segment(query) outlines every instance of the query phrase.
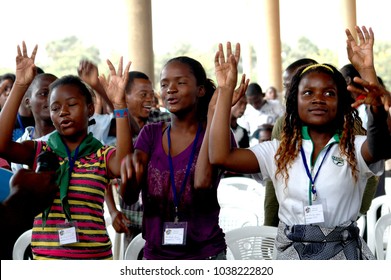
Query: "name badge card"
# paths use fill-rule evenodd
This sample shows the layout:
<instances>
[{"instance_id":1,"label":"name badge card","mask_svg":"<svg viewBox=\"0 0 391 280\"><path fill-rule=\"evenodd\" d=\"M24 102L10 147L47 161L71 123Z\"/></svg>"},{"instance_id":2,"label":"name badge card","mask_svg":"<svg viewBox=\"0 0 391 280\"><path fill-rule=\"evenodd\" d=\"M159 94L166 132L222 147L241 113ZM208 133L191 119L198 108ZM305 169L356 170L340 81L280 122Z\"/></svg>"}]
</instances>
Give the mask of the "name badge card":
<instances>
[{"instance_id":1,"label":"name badge card","mask_svg":"<svg viewBox=\"0 0 391 280\"><path fill-rule=\"evenodd\" d=\"M66 223L62 225L61 225L59 229L58 230L59 241L60 245L65 245L69 244L76 243L78 242L78 238L76 228L77 228L75 224L73 223Z\"/></svg>"},{"instance_id":2,"label":"name badge card","mask_svg":"<svg viewBox=\"0 0 391 280\"><path fill-rule=\"evenodd\" d=\"M186 245L187 224L187 222L166 222L164 224L163 241L163 245Z\"/></svg>"},{"instance_id":3,"label":"name badge card","mask_svg":"<svg viewBox=\"0 0 391 280\"><path fill-rule=\"evenodd\" d=\"M310 205L304 206L304 210L305 222L307 224L311 224L320 223L324 222L323 208L322 204L317 204L315 205Z\"/></svg>"}]
</instances>

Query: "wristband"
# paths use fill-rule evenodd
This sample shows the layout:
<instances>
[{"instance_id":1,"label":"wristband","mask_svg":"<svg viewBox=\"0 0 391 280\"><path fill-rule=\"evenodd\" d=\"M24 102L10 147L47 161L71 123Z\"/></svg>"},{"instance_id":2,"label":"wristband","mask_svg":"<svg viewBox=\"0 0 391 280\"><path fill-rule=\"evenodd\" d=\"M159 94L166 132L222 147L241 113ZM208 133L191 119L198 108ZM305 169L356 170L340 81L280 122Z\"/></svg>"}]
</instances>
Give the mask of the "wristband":
<instances>
[{"instance_id":1,"label":"wristband","mask_svg":"<svg viewBox=\"0 0 391 280\"><path fill-rule=\"evenodd\" d=\"M129 114L128 108L123 108L125 109L114 109L114 114L115 118L127 118Z\"/></svg>"}]
</instances>

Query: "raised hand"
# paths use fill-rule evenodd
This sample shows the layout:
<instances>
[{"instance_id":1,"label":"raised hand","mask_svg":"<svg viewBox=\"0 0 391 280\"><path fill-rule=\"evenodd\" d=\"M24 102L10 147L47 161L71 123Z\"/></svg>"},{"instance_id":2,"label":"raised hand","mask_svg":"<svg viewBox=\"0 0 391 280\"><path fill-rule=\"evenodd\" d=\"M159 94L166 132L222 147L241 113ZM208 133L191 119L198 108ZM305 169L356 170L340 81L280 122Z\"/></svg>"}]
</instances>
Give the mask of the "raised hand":
<instances>
[{"instance_id":1,"label":"raised hand","mask_svg":"<svg viewBox=\"0 0 391 280\"><path fill-rule=\"evenodd\" d=\"M391 94L383 87L377 83L372 83L357 77L355 77L353 81L362 86L365 90L355 87L352 85L348 85L348 90L359 96L356 101L351 106L356 107L362 104L365 104L373 106L384 106L385 111L389 111L391 107Z\"/></svg>"},{"instance_id":2,"label":"raised hand","mask_svg":"<svg viewBox=\"0 0 391 280\"><path fill-rule=\"evenodd\" d=\"M110 71L110 75L108 79L103 75L99 76L99 80L101 83L114 107L115 108L123 108L126 106L125 95L125 90L128 80L128 74L131 63L132 62L128 62L123 72L123 57L121 57L118 67L118 71L117 72L110 60L106 60Z\"/></svg>"},{"instance_id":3,"label":"raised hand","mask_svg":"<svg viewBox=\"0 0 391 280\"><path fill-rule=\"evenodd\" d=\"M373 68L374 66L373 52L374 38L374 33L370 27L368 31L364 25L361 30L357 25L355 28L358 36L358 44L354 39L349 29L346 29L347 41L347 51L348 57L351 62L355 68L359 71L363 69Z\"/></svg>"},{"instance_id":4,"label":"raised hand","mask_svg":"<svg viewBox=\"0 0 391 280\"><path fill-rule=\"evenodd\" d=\"M232 54L231 42L227 42L227 54L225 58L223 47L222 44L219 44L219 49L215 56L215 71L218 87L228 87L233 89L236 87L237 79L237 73L238 75L237 66L239 61L240 55L240 44L236 43L235 54Z\"/></svg>"},{"instance_id":5,"label":"raised hand","mask_svg":"<svg viewBox=\"0 0 391 280\"><path fill-rule=\"evenodd\" d=\"M243 73L239 86L235 89L232 101L232 106L233 106L240 100L242 96L244 96L249 84L250 80L251 79L246 79L246 75L244 74Z\"/></svg>"},{"instance_id":6,"label":"raised hand","mask_svg":"<svg viewBox=\"0 0 391 280\"><path fill-rule=\"evenodd\" d=\"M99 84L99 74L98 69L96 65L90 61L86 60L82 60L79 64L78 70L78 74L81 79L93 88L96 88Z\"/></svg>"},{"instance_id":7,"label":"raised hand","mask_svg":"<svg viewBox=\"0 0 391 280\"><path fill-rule=\"evenodd\" d=\"M15 73L16 77L15 81L15 85L22 86L27 86L31 83L34 78L36 74L36 68L34 63L38 47L36 44L35 46L30 57L28 56L27 52L27 48L25 43L23 40L22 45L22 51L19 45L17 46L16 67L16 71Z\"/></svg>"}]
</instances>

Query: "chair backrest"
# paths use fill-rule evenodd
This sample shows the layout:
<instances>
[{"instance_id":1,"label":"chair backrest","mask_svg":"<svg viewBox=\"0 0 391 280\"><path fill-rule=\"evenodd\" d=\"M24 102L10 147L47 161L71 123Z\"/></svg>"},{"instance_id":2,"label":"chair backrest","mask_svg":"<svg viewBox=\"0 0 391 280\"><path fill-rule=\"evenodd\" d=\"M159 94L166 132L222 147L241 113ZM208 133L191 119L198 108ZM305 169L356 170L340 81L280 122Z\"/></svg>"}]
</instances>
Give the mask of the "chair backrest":
<instances>
[{"instance_id":1,"label":"chair backrest","mask_svg":"<svg viewBox=\"0 0 391 280\"><path fill-rule=\"evenodd\" d=\"M364 235L365 230L366 226L366 215L361 215L357 220L357 225L360 231L359 233L362 238Z\"/></svg>"},{"instance_id":2,"label":"chair backrest","mask_svg":"<svg viewBox=\"0 0 391 280\"><path fill-rule=\"evenodd\" d=\"M142 237L142 236L141 232L140 234L136 235L129 244L127 248L126 249L124 256L124 260L138 260L142 259L142 255L140 255L140 253L143 249L145 245L145 241Z\"/></svg>"},{"instance_id":3,"label":"chair backrest","mask_svg":"<svg viewBox=\"0 0 391 280\"><path fill-rule=\"evenodd\" d=\"M238 228L252 226L257 226L263 224L255 211L243 208L244 207L235 207L225 206L220 209L219 220L219 225L222 229L224 233Z\"/></svg>"},{"instance_id":4,"label":"chair backrest","mask_svg":"<svg viewBox=\"0 0 391 280\"><path fill-rule=\"evenodd\" d=\"M378 219L378 211L380 211L380 216L382 216L386 214L391 212L391 196L389 195L383 195L374 198L369 209L366 214L367 218L367 227L366 225L367 233L367 242L369 249L373 252L371 253L375 254L375 225Z\"/></svg>"},{"instance_id":5,"label":"chair backrest","mask_svg":"<svg viewBox=\"0 0 391 280\"><path fill-rule=\"evenodd\" d=\"M244 225L251 226L263 224L264 218L264 198L265 190L264 186L253 179L245 177L229 177L221 179L217 192L219 204L221 208L220 215L220 224L223 228L225 232ZM233 213L232 209L236 209L237 213ZM224 225L231 224L228 226Z\"/></svg>"},{"instance_id":6,"label":"chair backrest","mask_svg":"<svg viewBox=\"0 0 391 280\"><path fill-rule=\"evenodd\" d=\"M375 243L376 253L377 259L382 260L387 259L391 259L391 238L391 228L389 228L391 225L391 213L389 213L384 215L379 218L375 225ZM387 235L387 237L385 241L384 235L386 231Z\"/></svg>"},{"instance_id":7,"label":"chair backrest","mask_svg":"<svg viewBox=\"0 0 391 280\"><path fill-rule=\"evenodd\" d=\"M277 233L277 227L275 227L260 225L262 226L252 226L244 227L236 229L226 232L225 237L228 249L227 255L227 259L232 258L236 260L257 260L261 259L270 260L275 259L275 255L276 253L274 243Z\"/></svg>"},{"instance_id":8,"label":"chair backrest","mask_svg":"<svg viewBox=\"0 0 391 280\"><path fill-rule=\"evenodd\" d=\"M19 236L14 245L13 252L13 256L12 254L13 260L24 260L24 258L26 250L30 244L31 243L32 233L32 229L29 229Z\"/></svg>"}]
</instances>

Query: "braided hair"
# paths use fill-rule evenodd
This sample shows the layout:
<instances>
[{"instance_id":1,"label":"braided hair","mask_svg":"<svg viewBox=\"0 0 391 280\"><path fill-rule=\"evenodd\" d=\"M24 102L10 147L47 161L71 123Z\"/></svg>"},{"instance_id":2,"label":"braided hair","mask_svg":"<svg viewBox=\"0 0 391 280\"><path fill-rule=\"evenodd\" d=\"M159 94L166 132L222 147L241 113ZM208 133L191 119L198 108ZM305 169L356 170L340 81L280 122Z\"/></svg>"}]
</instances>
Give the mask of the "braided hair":
<instances>
[{"instance_id":1,"label":"braided hair","mask_svg":"<svg viewBox=\"0 0 391 280\"><path fill-rule=\"evenodd\" d=\"M312 72L325 73L333 79L337 87L338 101L337 114L335 119L330 125L335 132L340 135L339 149L342 155L346 156L348 164L350 165L354 179L357 180L357 160L355 156L355 149L354 142L355 138L354 131L356 121L361 125L361 120L356 109L350 105L355 101L347 89L347 85L345 80L341 73L334 66L327 64L311 64L313 65L300 67L293 77L290 86L287 90L286 110L283 127L280 145L276 153L275 158L277 166L276 177L281 174L287 182L289 177L288 170L292 165L299 153L302 145L302 130L303 124L299 117L298 108L298 92L300 81L307 75Z\"/></svg>"}]
</instances>

